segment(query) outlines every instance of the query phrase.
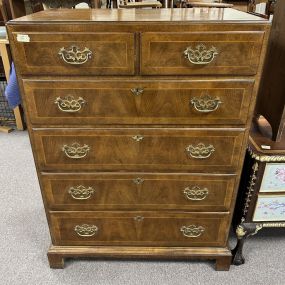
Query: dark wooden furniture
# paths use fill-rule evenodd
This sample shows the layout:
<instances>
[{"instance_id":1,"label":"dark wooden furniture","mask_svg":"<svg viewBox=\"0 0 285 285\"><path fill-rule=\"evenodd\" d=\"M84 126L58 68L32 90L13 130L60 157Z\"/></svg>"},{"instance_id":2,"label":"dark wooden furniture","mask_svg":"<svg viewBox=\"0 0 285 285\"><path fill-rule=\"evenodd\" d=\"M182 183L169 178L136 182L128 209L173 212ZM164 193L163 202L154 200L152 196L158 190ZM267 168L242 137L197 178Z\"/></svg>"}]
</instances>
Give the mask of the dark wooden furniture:
<instances>
[{"instance_id":1,"label":"dark wooden furniture","mask_svg":"<svg viewBox=\"0 0 285 285\"><path fill-rule=\"evenodd\" d=\"M277 0L249 0L248 5L248 12L262 17L269 18L274 12ZM264 13L261 13L257 11L257 5L260 4L265 4L265 9Z\"/></svg>"},{"instance_id":2,"label":"dark wooden furniture","mask_svg":"<svg viewBox=\"0 0 285 285\"><path fill-rule=\"evenodd\" d=\"M31 12L35 13L36 12L43 10L43 3L44 3L52 8L59 8L63 7L67 8L71 8L78 4L83 2L87 3L90 7L91 8L100 8L101 4L100 0L28 0L29 3L28 3L31 8ZM21 17L26 15L25 2L25 0L3 0L4 4L5 2L6 7L9 12L8 17L10 19Z\"/></svg>"},{"instance_id":3,"label":"dark wooden furniture","mask_svg":"<svg viewBox=\"0 0 285 285\"><path fill-rule=\"evenodd\" d=\"M234 6L233 4L223 3L221 2L223 1L214 1L216 0L211 1L205 0L207 1L199 0L184 0L186 1L181 1L183 2L182 6L186 6L189 8L201 7L208 8L230 8Z\"/></svg>"},{"instance_id":4,"label":"dark wooden furniture","mask_svg":"<svg viewBox=\"0 0 285 285\"><path fill-rule=\"evenodd\" d=\"M264 116L268 121L272 128L272 138L275 142L281 140L285 122L285 81L284 83L285 73L284 69L285 63L285 1L278 1L276 7L273 19L272 28L270 36L268 50L260 87L256 111L257 118L260 115Z\"/></svg>"},{"instance_id":5,"label":"dark wooden furniture","mask_svg":"<svg viewBox=\"0 0 285 285\"><path fill-rule=\"evenodd\" d=\"M4 1L2 0L0 0L0 10L1 18L0 16L1 20L1 26L5 26L5 23L10 19L8 13L7 8Z\"/></svg>"},{"instance_id":6,"label":"dark wooden furniture","mask_svg":"<svg viewBox=\"0 0 285 285\"><path fill-rule=\"evenodd\" d=\"M80 3L84 3L88 4L90 8L99 8L101 5L101 1L99 0L29 0L31 3L33 11L34 10L36 6L40 6L43 4L50 8L72 8L76 5Z\"/></svg>"},{"instance_id":7,"label":"dark wooden furniture","mask_svg":"<svg viewBox=\"0 0 285 285\"><path fill-rule=\"evenodd\" d=\"M219 13L203 12L193 13L193 9L139 9L91 10L79 10L45 11L11 21L8 25L9 35L26 112L30 135L53 244L48 253L51 268L62 268L66 257L102 257L189 258L216 259L216 270L229 270L232 256L227 244L229 231L244 154L265 52L270 24L264 19L231 9L223 9Z\"/></svg>"},{"instance_id":8,"label":"dark wooden furniture","mask_svg":"<svg viewBox=\"0 0 285 285\"><path fill-rule=\"evenodd\" d=\"M189 7L198 7L215 8L230 8L234 6L233 4L223 3L214 3L216 2L210 3L205 3L196 1L194 2L188 2Z\"/></svg>"},{"instance_id":9,"label":"dark wooden furniture","mask_svg":"<svg viewBox=\"0 0 285 285\"><path fill-rule=\"evenodd\" d=\"M254 124L251 130L250 135L249 145L243 170L240 187L233 222L236 232L238 240L237 246L233 251L233 264L240 265L245 262L243 254L243 246L246 238L257 233L261 229L267 227L285 227L285 135L280 142L275 142L271 140L271 129L266 120L262 119L259 122Z\"/></svg>"},{"instance_id":10,"label":"dark wooden furniture","mask_svg":"<svg viewBox=\"0 0 285 285\"><path fill-rule=\"evenodd\" d=\"M134 8L160 8L162 7L162 3L158 1L154 0L142 1L134 1L124 0L120 0L119 8L125 8L129 9Z\"/></svg>"},{"instance_id":11,"label":"dark wooden furniture","mask_svg":"<svg viewBox=\"0 0 285 285\"><path fill-rule=\"evenodd\" d=\"M9 11L9 19L12 19L20 17L26 15L25 5L25 1L23 0L3 0L6 6L8 11Z\"/></svg>"}]
</instances>

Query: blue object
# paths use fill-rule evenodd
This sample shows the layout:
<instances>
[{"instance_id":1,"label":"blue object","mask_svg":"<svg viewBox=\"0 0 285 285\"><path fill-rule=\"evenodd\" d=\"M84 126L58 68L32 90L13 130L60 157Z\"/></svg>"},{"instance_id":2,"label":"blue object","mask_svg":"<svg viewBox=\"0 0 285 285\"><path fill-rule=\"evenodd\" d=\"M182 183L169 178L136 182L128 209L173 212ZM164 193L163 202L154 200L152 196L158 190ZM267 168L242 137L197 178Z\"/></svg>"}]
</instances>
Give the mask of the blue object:
<instances>
[{"instance_id":1,"label":"blue object","mask_svg":"<svg viewBox=\"0 0 285 285\"><path fill-rule=\"evenodd\" d=\"M7 34L6 27L4 26L0 26L0 38L2 39L6 39L7 38Z\"/></svg>"},{"instance_id":2,"label":"blue object","mask_svg":"<svg viewBox=\"0 0 285 285\"><path fill-rule=\"evenodd\" d=\"M21 103L20 93L18 84L15 70L14 65L14 63L12 63L11 67L10 78L7 86L5 92L5 96L7 100L10 107L14 109L16 107Z\"/></svg>"}]
</instances>

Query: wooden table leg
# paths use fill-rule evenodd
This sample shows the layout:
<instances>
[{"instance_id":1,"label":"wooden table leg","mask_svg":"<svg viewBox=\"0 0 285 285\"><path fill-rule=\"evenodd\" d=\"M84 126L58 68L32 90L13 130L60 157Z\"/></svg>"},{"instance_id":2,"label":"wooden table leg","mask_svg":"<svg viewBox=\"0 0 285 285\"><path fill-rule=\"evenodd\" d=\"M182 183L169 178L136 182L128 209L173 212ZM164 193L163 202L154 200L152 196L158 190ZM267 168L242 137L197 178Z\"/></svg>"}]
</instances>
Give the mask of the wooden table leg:
<instances>
[{"instance_id":1,"label":"wooden table leg","mask_svg":"<svg viewBox=\"0 0 285 285\"><path fill-rule=\"evenodd\" d=\"M11 65L11 60L10 53L8 49L8 40L4 39L6 40L0 40L0 52L2 59L4 70L5 75L7 82L9 81Z\"/></svg>"},{"instance_id":2,"label":"wooden table leg","mask_svg":"<svg viewBox=\"0 0 285 285\"><path fill-rule=\"evenodd\" d=\"M23 114L22 110L20 106L18 106L13 109L15 117L16 122L16 126L18 130L22 130L26 129L24 127L23 118Z\"/></svg>"},{"instance_id":3,"label":"wooden table leg","mask_svg":"<svg viewBox=\"0 0 285 285\"><path fill-rule=\"evenodd\" d=\"M4 40L0 40L0 52L3 64L5 76L7 80L8 81L10 74L10 59L9 54L7 48L7 41L5 38ZM13 129L10 127L4 126L0 126L0 130L1 132L10 133Z\"/></svg>"}]
</instances>

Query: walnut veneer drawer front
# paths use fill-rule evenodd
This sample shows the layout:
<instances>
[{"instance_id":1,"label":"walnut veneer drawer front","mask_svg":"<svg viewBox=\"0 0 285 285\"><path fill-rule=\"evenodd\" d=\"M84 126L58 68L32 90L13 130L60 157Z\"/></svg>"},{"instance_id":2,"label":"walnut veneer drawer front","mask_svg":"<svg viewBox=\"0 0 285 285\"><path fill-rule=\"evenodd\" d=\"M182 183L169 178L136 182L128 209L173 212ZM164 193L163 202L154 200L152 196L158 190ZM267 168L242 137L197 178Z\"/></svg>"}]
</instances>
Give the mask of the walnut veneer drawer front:
<instances>
[{"instance_id":1,"label":"walnut veneer drawer front","mask_svg":"<svg viewBox=\"0 0 285 285\"><path fill-rule=\"evenodd\" d=\"M245 124L247 119L254 80L216 80L195 80L141 81L121 81L67 80L63 81L35 80L24 80L24 88L26 96L27 106L32 123L36 125L71 125L110 124L114 123L121 124Z\"/></svg>"},{"instance_id":2,"label":"walnut veneer drawer front","mask_svg":"<svg viewBox=\"0 0 285 285\"><path fill-rule=\"evenodd\" d=\"M24 35L30 39L26 42L18 42L22 35L18 33L13 33L14 40L17 42L16 47L17 56L15 59L19 72L23 74L27 74L78 75L120 75L125 74L130 75L134 74L135 57L134 40L134 33L81 33L29 33Z\"/></svg>"},{"instance_id":3,"label":"walnut veneer drawer front","mask_svg":"<svg viewBox=\"0 0 285 285\"><path fill-rule=\"evenodd\" d=\"M244 131L239 129L225 130L197 129L115 129L95 130L40 130L34 131L34 136L35 146L39 164L41 170L74 170L78 169L85 170L160 170L190 170L203 172L220 171L227 173L235 171L239 162L239 157L244 136Z\"/></svg>"},{"instance_id":4,"label":"walnut veneer drawer front","mask_svg":"<svg viewBox=\"0 0 285 285\"><path fill-rule=\"evenodd\" d=\"M229 210L230 205L236 180L236 175L196 175L185 174L181 175L136 173L130 174L112 174L88 174L82 175L78 174L42 175L42 181L46 198L50 209L57 210L93 210L122 209L135 210L139 209L146 210L166 209L208 211L218 211Z\"/></svg>"},{"instance_id":5,"label":"walnut veneer drawer front","mask_svg":"<svg viewBox=\"0 0 285 285\"><path fill-rule=\"evenodd\" d=\"M264 32L213 32L209 33L205 32L194 33L142 33L141 62L141 70L142 74L159 75L180 75L211 74L215 75L220 74L251 75L256 74L259 64Z\"/></svg>"},{"instance_id":6,"label":"walnut veneer drawer front","mask_svg":"<svg viewBox=\"0 0 285 285\"><path fill-rule=\"evenodd\" d=\"M114 245L157 245L158 243L162 246L220 246L224 245L226 238L225 229L229 222L229 216L225 214L212 213L208 214L183 213L135 212L71 212L67 213L61 212L50 212L54 244L57 245Z\"/></svg>"}]
</instances>

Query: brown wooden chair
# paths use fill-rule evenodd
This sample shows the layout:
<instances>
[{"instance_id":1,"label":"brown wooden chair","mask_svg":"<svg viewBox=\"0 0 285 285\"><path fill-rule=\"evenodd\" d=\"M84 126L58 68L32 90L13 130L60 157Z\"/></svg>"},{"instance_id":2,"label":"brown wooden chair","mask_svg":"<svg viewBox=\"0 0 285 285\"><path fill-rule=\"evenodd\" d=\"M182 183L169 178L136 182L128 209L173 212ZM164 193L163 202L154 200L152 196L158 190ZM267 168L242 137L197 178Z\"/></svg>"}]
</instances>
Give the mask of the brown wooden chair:
<instances>
[{"instance_id":1,"label":"brown wooden chair","mask_svg":"<svg viewBox=\"0 0 285 285\"><path fill-rule=\"evenodd\" d=\"M91 8L100 8L101 6L101 1L99 0L29 0L31 6L32 12L36 12L43 9L44 5L47 8L75 8L76 5L80 3L86 3Z\"/></svg>"},{"instance_id":2,"label":"brown wooden chair","mask_svg":"<svg viewBox=\"0 0 285 285\"><path fill-rule=\"evenodd\" d=\"M179 7L190 8L198 7L202 8L204 7L207 8L230 8L234 6L233 4L223 3L222 0L182 0L180 5L182 5Z\"/></svg>"},{"instance_id":3,"label":"brown wooden chair","mask_svg":"<svg viewBox=\"0 0 285 285\"><path fill-rule=\"evenodd\" d=\"M3 5L4 3L7 13L8 19L12 19L20 17L26 15L25 5L25 1L23 0L3 0Z\"/></svg>"},{"instance_id":4,"label":"brown wooden chair","mask_svg":"<svg viewBox=\"0 0 285 285\"><path fill-rule=\"evenodd\" d=\"M80 3L84 2L88 4L90 8L100 8L101 6L101 1L99 0L28 0L26 4L30 9L32 14L33 13L43 10L44 8L43 3L44 5L45 3L46 7L54 8L72 8L79 3ZM26 15L25 2L25 0L2 0L5 2L6 6L9 6L9 10L11 10L11 19L17 18Z\"/></svg>"},{"instance_id":5,"label":"brown wooden chair","mask_svg":"<svg viewBox=\"0 0 285 285\"><path fill-rule=\"evenodd\" d=\"M274 12L277 0L249 0L248 5L248 12L262 17L269 18ZM266 4L264 5L265 7L263 12L262 10L262 12L258 10L258 6L261 4ZM281 1L285 1L283 0L278 0Z\"/></svg>"},{"instance_id":6,"label":"brown wooden chair","mask_svg":"<svg viewBox=\"0 0 285 285\"><path fill-rule=\"evenodd\" d=\"M9 81L11 65L12 60L10 52L9 42L5 26L0 26L0 54L4 69L4 70L5 75L7 83ZM4 0L0 0L0 10L4 23L6 23L10 18L11 20L12 14L9 6L9 2ZM18 130L24 130L24 123L23 114L21 106L16 106L13 110L15 118L16 126ZM3 131L8 131L7 129L3 129L3 127L0 129Z\"/></svg>"},{"instance_id":7,"label":"brown wooden chair","mask_svg":"<svg viewBox=\"0 0 285 285\"><path fill-rule=\"evenodd\" d=\"M158 1L154 0L141 1L139 2L128 0L120 0L119 8L128 8L126 9L133 8L160 8L162 7L162 3Z\"/></svg>"}]
</instances>

